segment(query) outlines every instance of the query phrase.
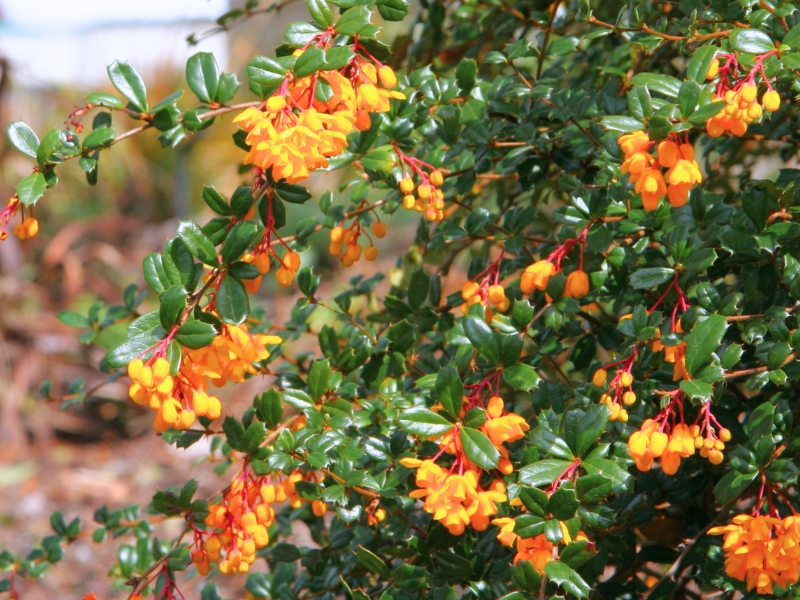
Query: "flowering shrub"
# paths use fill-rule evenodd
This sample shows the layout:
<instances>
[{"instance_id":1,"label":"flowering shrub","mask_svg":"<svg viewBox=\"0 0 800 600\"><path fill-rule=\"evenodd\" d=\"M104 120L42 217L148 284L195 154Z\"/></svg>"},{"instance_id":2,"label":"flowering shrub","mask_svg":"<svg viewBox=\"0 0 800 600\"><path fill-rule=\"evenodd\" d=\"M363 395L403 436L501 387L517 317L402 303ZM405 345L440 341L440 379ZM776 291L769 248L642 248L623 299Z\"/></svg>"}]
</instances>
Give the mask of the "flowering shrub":
<instances>
[{"instance_id":1,"label":"flowering shrub","mask_svg":"<svg viewBox=\"0 0 800 600\"><path fill-rule=\"evenodd\" d=\"M798 196L800 14L792 2L729 0L665 2L425 2L408 33L389 41L374 22L403 21L409 10L404 0L306 0L311 20L287 25L284 45L247 63L247 91L207 53L194 54L185 67L192 100L179 91L154 104L133 65L116 61L107 71L118 94L95 93L59 127L40 138L21 121L8 126L10 143L36 162L0 215L1 236L36 237L35 209L73 158L94 184L103 152L126 137L155 129L163 146L174 146L230 112L243 166L243 185L234 190L203 189L203 199L216 216L205 223L179 222L176 237L142 263L149 291L126 290L124 305L60 317L83 330L87 344L104 328L125 322L127 339L109 350L100 368L111 380L128 376L131 401L154 410L154 429L164 442L185 449L208 435L222 482L216 496L198 498L194 479L178 490L158 490L149 507L100 508L93 528L52 515L54 533L27 555L0 554L0 590L16 595L14 578L42 576L83 531L97 540L135 538L110 572L129 586L129 598L174 599L191 576L205 577L202 599L219 598L215 577L239 574L247 598L449 599L604 598L796 597L800 552L794 417L799 373L800 227L793 223ZM341 270L376 260L387 236L399 227L415 227L414 240L387 275L367 265L326 298L310 243L320 237ZM279 327L265 321L257 292L271 270L279 285L300 290L290 318ZM264 386L244 414L230 414L214 390L256 377ZM316 199L303 186L312 171L341 171L342 184ZM182 519L183 534L172 540L155 538L151 519ZM298 520L308 524L315 546L297 547L287 537ZM289 233L285 216L305 204L315 207ZM248 16L257 3L221 17L221 24ZM119 135L111 123L127 118L140 124ZM328 321L319 329L308 324L318 310Z\"/></svg>"}]
</instances>

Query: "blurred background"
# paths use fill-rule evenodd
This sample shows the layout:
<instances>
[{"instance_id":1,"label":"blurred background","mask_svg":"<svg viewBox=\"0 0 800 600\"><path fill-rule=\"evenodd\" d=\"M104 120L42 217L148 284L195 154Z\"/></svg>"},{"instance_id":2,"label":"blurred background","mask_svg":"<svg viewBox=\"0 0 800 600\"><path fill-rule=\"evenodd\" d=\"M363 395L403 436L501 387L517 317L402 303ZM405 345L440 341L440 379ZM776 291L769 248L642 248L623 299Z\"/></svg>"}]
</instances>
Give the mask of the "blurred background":
<instances>
[{"instance_id":1,"label":"blurred background","mask_svg":"<svg viewBox=\"0 0 800 600\"><path fill-rule=\"evenodd\" d=\"M87 390L105 379L95 368L104 351L96 345L81 345L77 331L61 324L55 316L62 309L84 312L96 300L120 304L123 289L132 282L142 286L141 261L147 253L160 250L182 218L202 220L211 215L201 199L201 187L208 183L227 194L248 179L236 169L243 153L231 144L231 114L172 149L163 150L152 131L133 137L102 153L98 185L90 186L75 162L58 169L59 182L35 208L42 229L36 238L23 244L11 234L0 246L0 548L25 553L49 532L49 514L62 509L68 521L77 515L90 530L93 510L106 503L111 510L135 503L145 508L154 490L198 478L202 498L224 487L206 458L208 445L202 441L188 450L176 450L153 435L150 411L139 411L127 399L126 379L103 387L81 404L64 412L58 408L71 383L83 377ZM60 126L91 90L113 92L105 67L116 59L129 60L145 79L151 104L184 87L185 60L197 51L214 52L221 70L235 73L246 82L244 65L255 54L271 54L287 22L308 19L304 2L293 2L280 11L261 14L221 32L215 20L238 4L225 0L0 0L0 128L21 118L42 137L50 128ZM88 537L71 545L64 560L39 582L16 582L21 599L76 598L93 591L99 599L127 597L127 591L106 576L122 539L95 546ZM11 147L3 135L0 141L0 193L4 204L19 180L30 172L31 160ZM381 257L370 269L389 273L415 227L393 228L380 247ZM277 321L287 316L294 302L293 293L277 289L270 277L265 277L260 294L269 317ZM224 389L219 393L228 412L239 413L270 383L259 377L236 389L236 398ZM338 268L327 255L327 235L315 234L313 247L302 258L323 273ZM326 189L335 190L340 175L315 175L308 184L316 198ZM138 125L124 115L114 114L113 127L118 134ZM54 401L37 399L39 384L52 379ZM310 206L289 211L287 228L314 209ZM175 535L181 523L160 524L159 537ZM199 597L197 581L182 588L187 598ZM242 597L240 578L230 582L229 595ZM189 90L178 105L189 108L197 103ZM235 102L254 99L244 84ZM186 41L192 34L201 39L195 46Z\"/></svg>"}]
</instances>

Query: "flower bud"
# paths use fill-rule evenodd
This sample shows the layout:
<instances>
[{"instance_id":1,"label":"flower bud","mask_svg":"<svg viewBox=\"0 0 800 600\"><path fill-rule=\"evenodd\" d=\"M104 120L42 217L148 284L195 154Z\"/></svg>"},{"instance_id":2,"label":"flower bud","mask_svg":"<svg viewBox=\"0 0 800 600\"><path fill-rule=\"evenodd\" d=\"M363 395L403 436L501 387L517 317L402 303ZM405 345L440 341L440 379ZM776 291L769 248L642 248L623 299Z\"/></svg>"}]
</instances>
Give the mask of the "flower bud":
<instances>
[{"instance_id":1,"label":"flower bud","mask_svg":"<svg viewBox=\"0 0 800 600\"><path fill-rule=\"evenodd\" d=\"M604 385L607 379L607 372L604 368L600 368L595 371L592 380L593 385L600 387Z\"/></svg>"}]
</instances>

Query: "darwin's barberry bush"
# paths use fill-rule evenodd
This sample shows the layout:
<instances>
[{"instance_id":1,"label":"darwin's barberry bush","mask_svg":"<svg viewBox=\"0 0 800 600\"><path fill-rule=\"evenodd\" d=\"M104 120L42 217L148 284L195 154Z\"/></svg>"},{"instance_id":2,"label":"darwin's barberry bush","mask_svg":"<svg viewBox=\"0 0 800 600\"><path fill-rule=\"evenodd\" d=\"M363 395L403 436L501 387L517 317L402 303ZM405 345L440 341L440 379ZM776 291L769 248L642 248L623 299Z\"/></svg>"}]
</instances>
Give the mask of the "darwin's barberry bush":
<instances>
[{"instance_id":1,"label":"darwin's barberry bush","mask_svg":"<svg viewBox=\"0 0 800 600\"><path fill-rule=\"evenodd\" d=\"M126 547L109 573L129 586L129 598L184 598L191 577L204 577L203 600L218 598L216 577L240 577L241 597L333 600L590 598L625 599L797 597L800 560L797 403L800 390L800 251L798 146L800 142L800 12L791 1L761 0L544 0L425 0L412 16L405 0L306 0L310 20L289 24L275 53L248 61L243 87L235 74L221 73L212 54L196 53L185 65L189 92L153 99L131 63L115 62L107 70L117 94L94 92L61 126L40 136L20 121L6 128L11 144L31 158L32 168L0 214L1 237L33 238L41 230L35 214L64 169L79 165L92 185L119 140L153 129L166 149L227 118L239 127L231 143L241 148L241 186L227 191L205 186L202 197L216 216L205 222L182 221L162 250L144 258L143 277L150 290L126 289L122 305L61 314L91 344L103 329L125 323L128 335L98 365L109 381L126 377L131 401L152 410L155 435L182 449L210 435L220 492L200 498L192 476L182 489L156 490L148 507L99 508L92 528L53 514L54 534L27 555L0 554L0 591L16 595L15 580L43 576L82 533ZM267 322L259 290L266 277L300 291L286 323ZM255 378L262 390L243 414L231 414L216 389ZM184 532L173 540L156 538L152 521L180 519ZM392 252L391 239L412 239L384 273L369 263ZM325 171L330 190L314 198L305 185L310 174ZM314 545L297 547L288 536L299 520L308 525ZM252 0L220 21L245 19L258 5ZM335 285L319 286L322 260L333 266ZM285 226L290 212L303 215L292 232ZM313 254L315 240L335 258Z\"/></svg>"}]
</instances>

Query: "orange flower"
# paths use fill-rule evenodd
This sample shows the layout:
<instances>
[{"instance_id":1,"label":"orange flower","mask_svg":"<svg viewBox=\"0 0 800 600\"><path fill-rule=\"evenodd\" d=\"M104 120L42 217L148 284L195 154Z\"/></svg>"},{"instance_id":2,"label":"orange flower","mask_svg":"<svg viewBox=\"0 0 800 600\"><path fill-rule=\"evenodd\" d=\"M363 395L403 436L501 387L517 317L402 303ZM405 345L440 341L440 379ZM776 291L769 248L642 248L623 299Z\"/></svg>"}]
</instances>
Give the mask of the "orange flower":
<instances>
[{"instance_id":1,"label":"orange flower","mask_svg":"<svg viewBox=\"0 0 800 600\"><path fill-rule=\"evenodd\" d=\"M540 260L527 267L520 280L520 289L524 294L528 294L532 293L534 289L545 290L547 286L550 277L556 272L556 268L550 261L544 260Z\"/></svg>"}]
</instances>

